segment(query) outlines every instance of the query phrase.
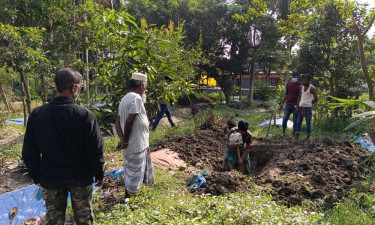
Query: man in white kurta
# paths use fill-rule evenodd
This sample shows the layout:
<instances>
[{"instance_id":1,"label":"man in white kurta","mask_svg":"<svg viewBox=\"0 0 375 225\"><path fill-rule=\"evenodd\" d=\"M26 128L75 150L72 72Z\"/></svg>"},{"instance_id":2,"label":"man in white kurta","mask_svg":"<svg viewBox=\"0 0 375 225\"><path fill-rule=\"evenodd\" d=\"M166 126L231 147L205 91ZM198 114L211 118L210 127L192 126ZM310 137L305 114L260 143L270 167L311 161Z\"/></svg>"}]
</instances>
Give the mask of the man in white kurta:
<instances>
[{"instance_id":1,"label":"man in white kurta","mask_svg":"<svg viewBox=\"0 0 375 225\"><path fill-rule=\"evenodd\" d=\"M134 73L130 82L131 91L123 97L120 103L118 117L115 124L117 132L120 138L120 141L118 145L118 149L122 149L124 160L124 172L126 192L125 193L127 197L137 194L143 182L148 185L153 184L154 179L149 146L149 123L142 98L145 94L147 80L147 76L143 74Z\"/></svg>"}]
</instances>

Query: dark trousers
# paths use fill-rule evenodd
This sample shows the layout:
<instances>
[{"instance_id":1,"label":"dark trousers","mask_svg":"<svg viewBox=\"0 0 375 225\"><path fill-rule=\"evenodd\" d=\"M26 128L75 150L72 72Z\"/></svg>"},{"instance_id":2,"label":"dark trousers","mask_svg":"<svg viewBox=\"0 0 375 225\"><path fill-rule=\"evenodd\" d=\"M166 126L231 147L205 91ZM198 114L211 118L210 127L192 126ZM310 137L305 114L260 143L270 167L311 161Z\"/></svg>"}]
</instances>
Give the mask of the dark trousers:
<instances>
[{"instance_id":1,"label":"dark trousers","mask_svg":"<svg viewBox=\"0 0 375 225\"><path fill-rule=\"evenodd\" d=\"M298 113L297 125L296 129L296 133L299 134L301 132L302 122L303 124L302 110L305 110L305 114L304 118L306 119L307 135L308 136L310 136L312 128L311 129L312 111L312 107L300 107Z\"/></svg>"},{"instance_id":2,"label":"dark trousers","mask_svg":"<svg viewBox=\"0 0 375 225\"><path fill-rule=\"evenodd\" d=\"M65 221L66 207L67 207L68 191L71 195L72 208L73 210L75 223L78 225L88 225L89 223L94 221L94 216L91 202L93 189L92 185L82 187L77 187L66 189L43 189L43 197L45 201L46 208L45 225L64 225Z\"/></svg>"},{"instance_id":3,"label":"dark trousers","mask_svg":"<svg viewBox=\"0 0 375 225\"><path fill-rule=\"evenodd\" d=\"M293 131L296 131L297 121L298 116L297 115L296 110L296 106L292 105L286 105L284 111L284 115L282 125L283 128L287 128L287 123L291 114L293 114Z\"/></svg>"},{"instance_id":4,"label":"dark trousers","mask_svg":"<svg viewBox=\"0 0 375 225\"><path fill-rule=\"evenodd\" d=\"M153 125L152 130L155 130L159 123L162 118L163 118L164 114L166 114L169 122L173 128L175 125L172 119L170 110L169 109L168 105L165 104L161 104L160 106L160 110L157 115L156 117Z\"/></svg>"}]
</instances>

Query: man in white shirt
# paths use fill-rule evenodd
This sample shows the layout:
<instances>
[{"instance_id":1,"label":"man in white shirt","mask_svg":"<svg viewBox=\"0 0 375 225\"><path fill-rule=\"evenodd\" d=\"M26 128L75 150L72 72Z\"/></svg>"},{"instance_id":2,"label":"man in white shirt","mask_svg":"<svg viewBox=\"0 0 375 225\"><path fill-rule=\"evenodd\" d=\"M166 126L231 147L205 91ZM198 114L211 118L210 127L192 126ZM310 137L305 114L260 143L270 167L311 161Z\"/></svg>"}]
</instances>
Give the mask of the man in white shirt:
<instances>
[{"instance_id":1,"label":"man in white shirt","mask_svg":"<svg viewBox=\"0 0 375 225\"><path fill-rule=\"evenodd\" d=\"M137 194L143 182L147 185L151 185L153 183L154 179L149 146L149 123L144 105L147 80L147 76L140 73L133 73L130 82L131 91L123 97L120 103L118 116L115 125L117 134L121 139L116 149L123 151L124 163L125 187L126 188L125 197L128 198Z\"/></svg>"}]
</instances>

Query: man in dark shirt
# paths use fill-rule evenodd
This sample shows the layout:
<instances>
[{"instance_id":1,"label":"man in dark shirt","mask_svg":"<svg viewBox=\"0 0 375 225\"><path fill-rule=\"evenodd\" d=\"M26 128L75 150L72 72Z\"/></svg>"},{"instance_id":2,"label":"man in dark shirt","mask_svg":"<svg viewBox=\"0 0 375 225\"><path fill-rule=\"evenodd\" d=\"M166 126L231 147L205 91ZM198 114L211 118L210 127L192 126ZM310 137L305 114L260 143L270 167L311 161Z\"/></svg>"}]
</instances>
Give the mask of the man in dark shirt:
<instances>
[{"instance_id":1,"label":"man in dark shirt","mask_svg":"<svg viewBox=\"0 0 375 225\"><path fill-rule=\"evenodd\" d=\"M250 156L249 158L250 145L252 141L252 133L248 130L249 126L248 122L243 121L239 121L238 126L231 129L228 136L225 147L223 167L222 171L228 171L232 170L236 168L245 174L250 175ZM238 133L242 136L242 140L240 144L235 144L230 142L231 135L236 133Z\"/></svg>"},{"instance_id":2,"label":"man in dark shirt","mask_svg":"<svg viewBox=\"0 0 375 225\"><path fill-rule=\"evenodd\" d=\"M74 217L76 224L88 224L94 220L91 202L93 189L92 185L94 176L98 186L102 185L104 173L104 160L103 156L104 144L103 139L98 124L94 115L86 109L75 104L75 100L83 89L82 78L81 74L75 70L70 68L66 68L58 71L55 77L55 82L58 94L51 102L35 109L30 115L28 121L23 145L22 154L23 159L29 171L29 174L35 183L43 187L43 197L45 201L47 211L45 219L47 224L53 225L60 224L64 224L68 193L70 191Z\"/></svg>"},{"instance_id":3,"label":"man in dark shirt","mask_svg":"<svg viewBox=\"0 0 375 225\"><path fill-rule=\"evenodd\" d=\"M297 107L297 100L299 96L299 88L302 84L303 83L299 81L299 72L293 72L292 75L292 81L289 81L286 86L286 90L284 98L282 103L280 107L280 111L281 111L283 107L285 102L286 102L286 106L284 112L283 122L282 124L283 132L283 136L285 136L285 132L290 115L293 114L293 136L295 136L297 120L296 105Z\"/></svg>"}]
</instances>

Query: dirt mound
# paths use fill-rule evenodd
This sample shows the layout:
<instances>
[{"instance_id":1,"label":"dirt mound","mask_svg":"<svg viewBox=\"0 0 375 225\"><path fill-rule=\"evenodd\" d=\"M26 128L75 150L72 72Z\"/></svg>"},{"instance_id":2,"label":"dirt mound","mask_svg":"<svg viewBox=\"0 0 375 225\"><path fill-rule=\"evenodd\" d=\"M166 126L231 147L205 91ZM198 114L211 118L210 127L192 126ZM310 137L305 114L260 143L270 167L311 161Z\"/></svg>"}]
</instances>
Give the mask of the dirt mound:
<instances>
[{"instance_id":1,"label":"dirt mound","mask_svg":"<svg viewBox=\"0 0 375 225\"><path fill-rule=\"evenodd\" d=\"M278 141L274 144L268 140L257 139L255 144L251 146L250 156L252 169L251 174L257 184L261 185L266 184L270 184L271 188L270 193L278 202L288 205L300 204L305 199L310 199L322 205L329 206L341 198L351 188L356 186L361 180L361 175L369 172L369 167L360 163L371 153L364 150L353 148L349 142L342 142L333 140L329 138L324 139L316 139L308 141L296 140L286 140ZM209 130L200 130L193 133L180 137L161 142L153 151L163 148L169 148L179 154L179 157L189 164L202 169L207 168L216 171L220 171L222 166L224 147L226 135ZM230 179L227 183L219 179L227 179L226 173L214 172L211 176L217 178L208 178L209 184L205 189L195 191L198 193L210 193L214 195L232 192L224 190L230 182L236 183L235 179Z\"/></svg>"},{"instance_id":2,"label":"dirt mound","mask_svg":"<svg viewBox=\"0 0 375 225\"><path fill-rule=\"evenodd\" d=\"M211 174L205 175L206 180L206 184L203 186L197 189L190 189L190 192L193 193L200 195L203 194L209 194L217 196L220 195L237 192L243 193L247 191L247 185L244 181L244 177L242 176L235 176L237 175L231 172L221 172L213 171Z\"/></svg>"},{"instance_id":3,"label":"dirt mound","mask_svg":"<svg viewBox=\"0 0 375 225\"><path fill-rule=\"evenodd\" d=\"M201 168L207 168L218 171L220 170L222 166L224 149L225 139L226 138L224 133L218 133L211 130L199 130L190 134L172 139L166 140L160 142L157 147L152 148L152 151L156 151L160 149L167 148L171 149L173 151L178 153L180 158L189 164Z\"/></svg>"},{"instance_id":4,"label":"dirt mound","mask_svg":"<svg viewBox=\"0 0 375 225\"><path fill-rule=\"evenodd\" d=\"M314 200L321 204L327 205L331 205L344 195L346 191L355 186L361 179L361 174L367 173L370 169L365 165L359 163L368 156L369 152L353 148L348 142L343 142L335 141L329 138L320 140L302 141L294 141L287 145L256 145L252 146L250 156L252 163L252 174L258 184L270 184L273 186L271 193L276 199L285 204L289 205L300 204L303 199L309 199Z\"/></svg>"}]
</instances>

